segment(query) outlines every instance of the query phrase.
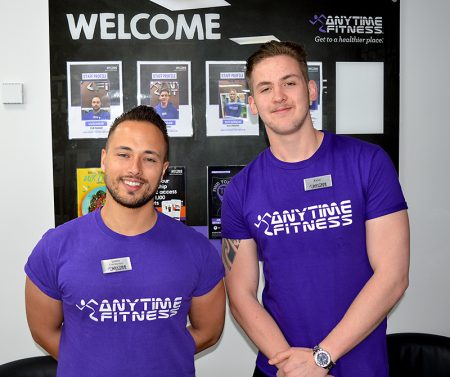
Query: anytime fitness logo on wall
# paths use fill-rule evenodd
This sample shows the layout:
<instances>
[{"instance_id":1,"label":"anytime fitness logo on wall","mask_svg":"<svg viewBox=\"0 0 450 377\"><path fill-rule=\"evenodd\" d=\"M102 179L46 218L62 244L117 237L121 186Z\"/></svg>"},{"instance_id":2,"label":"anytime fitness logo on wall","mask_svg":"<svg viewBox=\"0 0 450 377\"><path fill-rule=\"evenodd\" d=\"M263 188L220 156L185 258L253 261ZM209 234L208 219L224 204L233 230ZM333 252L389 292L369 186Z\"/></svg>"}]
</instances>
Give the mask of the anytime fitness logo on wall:
<instances>
[{"instance_id":1,"label":"anytime fitness logo on wall","mask_svg":"<svg viewBox=\"0 0 450 377\"><path fill-rule=\"evenodd\" d=\"M322 14L318 15L316 13L309 21L312 25L316 26L319 32L326 34L353 34L364 35L383 34L383 17L361 16L326 15Z\"/></svg>"},{"instance_id":2,"label":"anytime fitness logo on wall","mask_svg":"<svg viewBox=\"0 0 450 377\"><path fill-rule=\"evenodd\" d=\"M88 312L91 320L97 322L136 322L151 321L161 319L167 319L176 315L181 307L182 297L177 297L173 299L167 298L142 298L133 300L125 299L101 300L100 305L94 298L87 301L83 299L80 302L81 305L76 305L79 310Z\"/></svg>"},{"instance_id":3,"label":"anytime fitness logo on wall","mask_svg":"<svg viewBox=\"0 0 450 377\"><path fill-rule=\"evenodd\" d=\"M285 235L310 232L319 230L336 228L343 226L347 226L352 224L352 211L351 200L345 200L338 203L333 202L329 204L325 203L311 206L300 209L295 208L288 210L276 211L257 216L258 222L254 224L256 228L263 230L265 235L270 236L278 236L280 233Z\"/></svg>"}]
</instances>

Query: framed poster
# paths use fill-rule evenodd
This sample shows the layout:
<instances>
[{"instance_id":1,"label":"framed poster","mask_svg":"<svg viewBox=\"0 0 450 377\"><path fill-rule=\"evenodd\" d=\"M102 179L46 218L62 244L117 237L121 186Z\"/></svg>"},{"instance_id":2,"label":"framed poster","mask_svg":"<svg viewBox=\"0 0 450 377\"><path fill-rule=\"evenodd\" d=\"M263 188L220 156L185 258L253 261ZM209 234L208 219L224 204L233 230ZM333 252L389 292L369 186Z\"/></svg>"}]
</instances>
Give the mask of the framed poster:
<instances>
[{"instance_id":1,"label":"framed poster","mask_svg":"<svg viewBox=\"0 0 450 377\"><path fill-rule=\"evenodd\" d=\"M161 182L155 195L154 202L155 208L159 211L179 221L186 222L186 178L186 170L184 166L169 166L165 176Z\"/></svg>"},{"instance_id":2,"label":"framed poster","mask_svg":"<svg viewBox=\"0 0 450 377\"><path fill-rule=\"evenodd\" d=\"M322 94L323 87L322 64L321 62L308 62L308 75L310 80L314 80L316 84L317 90L317 98L310 103L310 112L314 128L318 130L322 130Z\"/></svg>"},{"instance_id":3,"label":"framed poster","mask_svg":"<svg viewBox=\"0 0 450 377\"><path fill-rule=\"evenodd\" d=\"M78 216L82 216L99 208L105 204L106 198L106 189L104 177L104 174L101 168L77 168L77 192Z\"/></svg>"},{"instance_id":4,"label":"framed poster","mask_svg":"<svg viewBox=\"0 0 450 377\"><path fill-rule=\"evenodd\" d=\"M229 166L207 166L207 179L208 185L207 189L208 197L208 235L210 239L221 238L221 208L224 192L232 177L238 173L245 166L240 165Z\"/></svg>"},{"instance_id":5,"label":"framed poster","mask_svg":"<svg viewBox=\"0 0 450 377\"><path fill-rule=\"evenodd\" d=\"M69 139L106 138L113 120L123 112L122 95L122 69L121 62L117 61L113 61L105 62L67 62L68 112L68 117Z\"/></svg>"},{"instance_id":6,"label":"framed poster","mask_svg":"<svg viewBox=\"0 0 450 377\"><path fill-rule=\"evenodd\" d=\"M138 92L137 100L139 105L148 105L154 107L156 111L166 123L169 137L189 137L193 135L192 118L191 91L191 75L190 62L184 61L168 62L160 61L156 62L144 61L138 61L137 64L138 78L137 76L138 84L137 86Z\"/></svg>"},{"instance_id":7,"label":"framed poster","mask_svg":"<svg viewBox=\"0 0 450 377\"><path fill-rule=\"evenodd\" d=\"M258 116L251 113L248 103L248 97L250 93L245 78L245 69L246 65L245 61L222 61L218 62L206 61L206 118L207 136L214 136L259 135L259 131Z\"/></svg>"}]
</instances>

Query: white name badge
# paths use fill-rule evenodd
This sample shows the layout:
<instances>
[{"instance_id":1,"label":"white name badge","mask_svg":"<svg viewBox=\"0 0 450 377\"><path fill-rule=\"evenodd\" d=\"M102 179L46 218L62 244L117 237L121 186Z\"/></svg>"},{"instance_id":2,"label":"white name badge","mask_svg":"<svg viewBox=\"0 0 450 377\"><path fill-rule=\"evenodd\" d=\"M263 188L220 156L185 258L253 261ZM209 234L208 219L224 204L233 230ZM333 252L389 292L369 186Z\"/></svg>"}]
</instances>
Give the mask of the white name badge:
<instances>
[{"instance_id":1,"label":"white name badge","mask_svg":"<svg viewBox=\"0 0 450 377\"><path fill-rule=\"evenodd\" d=\"M122 258L118 258L106 260L101 260L102 270L104 274L111 273L126 271L132 270L131 262L130 257L124 257Z\"/></svg>"},{"instance_id":2,"label":"white name badge","mask_svg":"<svg viewBox=\"0 0 450 377\"><path fill-rule=\"evenodd\" d=\"M304 179L304 187L305 191L309 191L314 190L321 189L329 187L332 187L332 179L331 174L327 175L315 177Z\"/></svg>"}]
</instances>

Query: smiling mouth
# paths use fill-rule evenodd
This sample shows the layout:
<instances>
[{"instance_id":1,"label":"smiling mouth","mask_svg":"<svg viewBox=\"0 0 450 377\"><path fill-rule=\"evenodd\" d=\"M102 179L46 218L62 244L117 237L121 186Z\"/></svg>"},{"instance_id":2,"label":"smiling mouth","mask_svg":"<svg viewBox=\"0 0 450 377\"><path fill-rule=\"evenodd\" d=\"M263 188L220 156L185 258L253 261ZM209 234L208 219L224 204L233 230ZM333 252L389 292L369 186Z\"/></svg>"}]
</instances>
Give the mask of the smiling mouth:
<instances>
[{"instance_id":1,"label":"smiling mouth","mask_svg":"<svg viewBox=\"0 0 450 377\"><path fill-rule=\"evenodd\" d=\"M143 183L142 182L126 180L124 178L123 182L127 185L133 187L139 187L143 185Z\"/></svg>"},{"instance_id":2,"label":"smiling mouth","mask_svg":"<svg viewBox=\"0 0 450 377\"><path fill-rule=\"evenodd\" d=\"M290 107L282 107L275 109L271 112L274 113L282 113L286 112L292 108Z\"/></svg>"}]
</instances>

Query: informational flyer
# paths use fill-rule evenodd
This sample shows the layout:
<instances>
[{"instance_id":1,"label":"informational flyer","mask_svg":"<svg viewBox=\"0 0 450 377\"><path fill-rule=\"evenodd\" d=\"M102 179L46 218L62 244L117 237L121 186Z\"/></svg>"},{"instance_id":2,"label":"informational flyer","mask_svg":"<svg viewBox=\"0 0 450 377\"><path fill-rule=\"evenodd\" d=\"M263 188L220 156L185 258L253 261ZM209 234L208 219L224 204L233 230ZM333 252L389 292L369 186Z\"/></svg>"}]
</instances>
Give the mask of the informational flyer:
<instances>
[{"instance_id":1,"label":"informational flyer","mask_svg":"<svg viewBox=\"0 0 450 377\"><path fill-rule=\"evenodd\" d=\"M251 114L248 103L248 97L250 93L245 78L246 61L206 61L206 108L207 136L259 135L259 127L258 116Z\"/></svg>"},{"instance_id":2,"label":"informational flyer","mask_svg":"<svg viewBox=\"0 0 450 377\"><path fill-rule=\"evenodd\" d=\"M185 166L169 166L167 173L161 182L155 195L154 202L155 208L159 211L179 221L186 222L186 200L185 191L186 183Z\"/></svg>"},{"instance_id":3,"label":"informational flyer","mask_svg":"<svg viewBox=\"0 0 450 377\"><path fill-rule=\"evenodd\" d=\"M105 204L106 196L106 188L104 178L104 174L101 168L77 168L77 191L78 217L82 216L99 208Z\"/></svg>"},{"instance_id":4,"label":"informational flyer","mask_svg":"<svg viewBox=\"0 0 450 377\"><path fill-rule=\"evenodd\" d=\"M67 62L68 110L68 124L69 130L68 135L69 139L106 138L110 127L115 118L123 113L122 66L120 61L104 61L102 62Z\"/></svg>"},{"instance_id":5,"label":"informational flyer","mask_svg":"<svg viewBox=\"0 0 450 377\"><path fill-rule=\"evenodd\" d=\"M224 192L232 177L238 173L245 166L239 165L231 165L229 166L207 166L208 203L208 234L210 239L214 239L221 238L221 209Z\"/></svg>"},{"instance_id":6,"label":"informational flyer","mask_svg":"<svg viewBox=\"0 0 450 377\"><path fill-rule=\"evenodd\" d=\"M322 130L323 126L322 121L322 115L323 111L322 106L323 81L322 68L322 62L308 62L308 71L309 79L315 81L317 86L318 94L317 99L311 103L310 108L310 112L314 128L318 130Z\"/></svg>"},{"instance_id":7,"label":"informational flyer","mask_svg":"<svg viewBox=\"0 0 450 377\"><path fill-rule=\"evenodd\" d=\"M137 101L139 105L146 105L154 107L156 111L166 123L169 137L189 137L193 136L192 115L191 90L191 66L189 61L137 61L137 91Z\"/></svg>"}]
</instances>

